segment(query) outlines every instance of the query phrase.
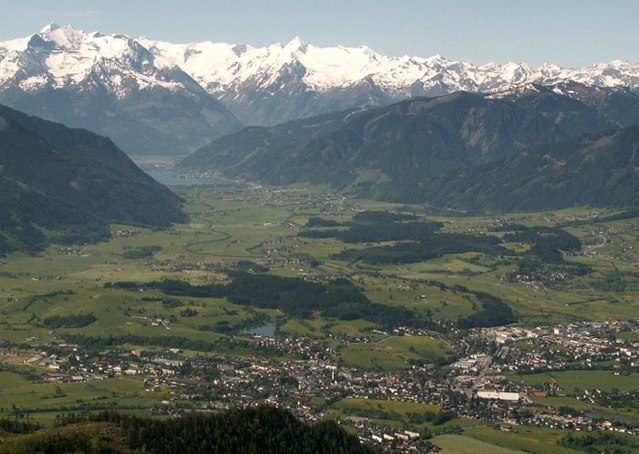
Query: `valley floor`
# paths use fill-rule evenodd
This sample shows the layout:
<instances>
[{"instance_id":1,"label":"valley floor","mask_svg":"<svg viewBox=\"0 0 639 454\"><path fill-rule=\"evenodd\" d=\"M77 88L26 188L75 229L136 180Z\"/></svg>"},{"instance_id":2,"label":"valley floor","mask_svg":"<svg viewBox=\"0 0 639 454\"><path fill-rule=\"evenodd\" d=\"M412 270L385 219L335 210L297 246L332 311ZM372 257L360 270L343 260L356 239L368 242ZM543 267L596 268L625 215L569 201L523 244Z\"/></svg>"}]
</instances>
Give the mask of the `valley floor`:
<instances>
[{"instance_id":1,"label":"valley floor","mask_svg":"<svg viewBox=\"0 0 639 454\"><path fill-rule=\"evenodd\" d=\"M232 185L181 187L191 222L156 231L114 224L110 241L92 245L52 246L36 257L14 254L0 262L0 416L55 426L65 414L111 409L139 415L177 416L188 412L211 412L263 403L287 408L304 421L336 420L366 443L386 449L427 452L437 445L445 452L578 452L593 448L639 451L639 226L637 218L599 210L584 209L491 216L466 216L416 207L342 198L315 188L269 188ZM385 228L413 222L433 237L395 238ZM556 256L552 245L542 254L537 246L549 238L578 240L579 246ZM420 243L442 246L441 254L411 261L400 248L407 243L411 255ZM251 291L264 299L240 298L229 290L240 277L256 285ZM512 313L516 321L502 327L490 307ZM380 237L353 240L361 221ZM316 295L339 295L350 303L339 306ZM303 308L302 292L309 288L316 306ZM276 303L266 304L270 286L280 288ZM432 222L441 223L438 232L429 232ZM353 284L332 287L341 278ZM151 285L169 280L173 286ZM204 288L225 294L202 293Z\"/></svg>"}]
</instances>

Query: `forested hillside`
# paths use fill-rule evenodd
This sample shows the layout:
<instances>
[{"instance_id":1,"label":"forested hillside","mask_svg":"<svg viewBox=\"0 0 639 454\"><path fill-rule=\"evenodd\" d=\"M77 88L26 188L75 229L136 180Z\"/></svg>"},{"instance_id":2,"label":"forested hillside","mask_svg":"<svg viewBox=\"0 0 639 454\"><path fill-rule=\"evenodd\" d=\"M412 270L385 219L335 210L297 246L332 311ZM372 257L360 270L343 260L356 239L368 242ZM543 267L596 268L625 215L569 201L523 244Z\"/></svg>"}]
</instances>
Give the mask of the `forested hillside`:
<instances>
[{"instance_id":1,"label":"forested hillside","mask_svg":"<svg viewBox=\"0 0 639 454\"><path fill-rule=\"evenodd\" d=\"M184 454L191 453L238 453L353 454L374 452L360 444L355 436L349 435L333 422L322 422L312 425L299 422L289 411L263 406L258 408L236 409L217 414L187 414L181 417L164 420L130 416L109 412L92 415L68 415L57 419L58 428L41 430L36 426L10 424L5 426L20 433L29 432L33 433L6 438L0 445L0 453L22 453L45 452L51 454L73 452L119 453L143 452Z\"/></svg>"},{"instance_id":2,"label":"forested hillside","mask_svg":"<svg viewBox=\"0 0 639 454\"><path fill-rule=\"evenodd\" d=\"M0 218L0 254L15 250L37 252L49 241L72 242L94 241L108 236L107 224L115 222L160 227L187 219L180 207L181 201L178 196L143 172L108 139L83 130L74 129L26 115L0 105L0 209L4 215Z\"/></svg>"},{"instance_id":3,"label":"forested hillside","mask_svg":"<svg viewBox=\"0 0 639 454\"><path fill-rule=\"evenodd\" d=\"M480 210L507 210L550 209L573 206L621 207L634 204L639 187L634 155L639 139L639 131L631 125L639 123L635 94L602 94L591 89L569 96L545 87L532 86L526 90L497 95L458 93L437 98L421 98L404 101L388 107L353 110L287 123L269 128L254 128L220 138L179 163L180 169L219 172L226 176L271 184L311 183L326 184L345 194L396 202L425 203L433 206Z\"/></svg>"}]
</instances>

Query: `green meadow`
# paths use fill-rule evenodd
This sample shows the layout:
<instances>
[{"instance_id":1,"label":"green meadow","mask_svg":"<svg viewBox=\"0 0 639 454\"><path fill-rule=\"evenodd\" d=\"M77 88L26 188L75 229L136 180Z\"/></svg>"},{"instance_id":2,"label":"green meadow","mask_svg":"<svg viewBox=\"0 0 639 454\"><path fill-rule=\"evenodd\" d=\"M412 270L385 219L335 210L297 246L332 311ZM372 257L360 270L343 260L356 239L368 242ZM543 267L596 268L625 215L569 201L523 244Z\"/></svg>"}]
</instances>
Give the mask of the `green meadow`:
<instances>
[{"instance_id":1,"label":"green meadow","mask_svg":"<svg viewBox=\"0 0 639 454\"><path fill-rule=\"evenodd\" d=\"M639 386L637 376L632 374L627 376L617 375L611 370L572 370L568 371L558 371L550 373L532 374L513 377L513 379L529 384L534 385L546 383L556 383L566 392L600 389L600 390L609 391L616 389L623 391L628 391L637 390Z\"/></svg>"},{"instance_id":2,"label":"green meadow","mask_svg":"<svg viewBox=\"0 0 639 454\"><path fill-rule=\"evenodd\" d=\"M446 434L448 435L441 435L433 438L432 442L441 449L440 453L445 454L473 454L481 452L499 454L514 454L524 452L506 448L474 439L466 436Z\"/></svg>"},{"instance_id":3,"label":"green meadow","mask_svg":"<svg viewBox=\"0 0 639 454\"><path fill-rule=\"evenodd\" d=\"M589 265L594 272L551 286L536 288L524 282L504 282L503 276L515 268L513 260L494 258L477 253L447 254L440 258L414 263L387 265L336 260L332 255L348 248L365 248L360 244L347 245L334 238L302 238L298 236L311 216L347 225L356 213L366 210L408 210L425 220L441 221L444 233L489 233L497 218L431 215L421 206L403 206L365 200L329 199L316 188L295 187L288 189L225 187L184 187L177 189L186 202L185 208L191 217L190 222L159 231L115 225L113 231L135 229L135 235L115 235L110 241L89 245L65 246L53 245L37 256L14 254L1 260L0 269L0 310L3 316L0 339L19 344L37 345L68 333L92 336L135 334L142 336L178 335L200 340L216 339L220 333L203 327L246 325L260 313L263 319L278 320L281 333L324 338L330 333L352 336L367 335L376 327L369 320L327 320L319 313L304 321L279 312L233 305L223 299L201 298L181 298L183 306L174 308L163 306L159 292L134 292L103 287L105 283L124 281L146 282L177 278L198 285L229 282L228 270L240 262L250 262L268 268L270 274L292 277L332 279L344 276L362 289L371 302L413 310L420 316L453 320L472 314L476 306L468 295L440 287L462 286L474 292L486 292L506 301L523 323L546 324L574 320L628 319L639 311L639 272L635 271L638 258L637 220L602 223L574 222L604 212L565 210L548 213L518 213L498 217L517 224L554 226L569 225L566 229L584 241L598 242L599 231L616 232L593 252L566 256L565 261ZM440 343L427 339L412 342L398 338L379 344L347 346L339 351L345 364L366 368L404 368L409 360L439 361L448 354ZM97 321L86 326L49 329L42 322L49 317L92 313ZM600 283L615 269L626 269L624 292L606 290ZM168 328L153 326L142 318L158 315L173 318ZM198 313L191 318L179 316L187 306ZM609 257L617 257L613 265Z\"/></svg>"},{"instance_id":4,"label":"green meadow","mask_svg":"<svg viewBox=\"0 0 639 454\"><path fill-rule=\"evenodd\" d=\"M344 366L367 370L400 370L424 363L447 364L458 354L440 333L430 332L422 336L404 336L388 331L369 319L328 317L318 310L305 319L278 309L234 304L223 298L178 296L172 298L154 289L122 289L104 284L128 281L141 283L174 279L197 285L227 284L239 266L266 269L269 274L322 282L346 277L372 302L397 310L411 310L421 319L457 321L478 311L475 293L487 293L505 301L523 325L541 325L580 320L631 319L639 312L639 225L637 219L596 223L586 218L610 213L587 210L563 210L550 213L517 213L495 216L469 216L433 214L425 207L329 197L317 188L297 187L286 189L233 187L186 187L176 189L183 198L191 221L161 231L121 225L112 226L113 232L135 230L131 235L117 232L110 241L84 245L52 245L36 256L13 254L0 260L0 339L17 349L33 348L77 334L93 338L134 335L148 340L172 336L213 344L230 332L239 337L243 328L266 324L276 326L278 335L312 338L335 351L333 360ZM503 236L491 229L502 220L528 226L562 226L585 244L582 252L564 255L565 262L590 266L591 273L540 286L504 278L517 269L516 259L475 252L447 253L437 258L411 263L371 263L361 260L340 260L334 255L346 250L393 244L392 240L377 244L346 244L335 238L299 237L311 217L336 222L343 231L358 213L366 210L411 212L421 221L440 221L444 233ZM147 392L141 379L116 377L89 383L55 385L34 380L25 370L40 376L49 371L39 366L9 366L0 360L0 415L27 413L48 424L60 413L110 408L146 413L166 398L168 390ZM439 435L432 440L446 452L573 452L556 448L563 432L520 426L511 434L468 420L454 420L445 424L463 426L463 435ZM577 389L637 390L636 376L616 376L610 371L589 370L510 376L529 385L553 381L569 394ZM439 406L401 402L343 398L327 406L327 415L341 418L358 414L391 415L398 420L374 419L394 426L405 423L407 413L438 412ZM538 408L567 406L588 411L602 411L568 396L535 399ZM54 320L70 320L79 315L95 320L83 326L51 325ZM219 353L246 357L270 353L220 347ZM501 245L514 254L524 254L530 246L511 242ZM144 342L143 349L161 352L167 347ZM636 333L619 333L618 339L639 339ZM117 347L127 351L141 346L128 343ZM619 285L618 272L622 274L623 291ZM152 323L159 316L166 324ZM187 351L191 355L212 353ZM429 422L419 427L433 429ZM366 337L366 343L352 340Z\"/></svg>"},{"instance_id":5,"label":"green meadow","mask_svg":"<svg viewBox=\"0 0 639 454\"><path fill-rule=\"evenodd\" d=\"M505 432L496 428L484 426L473 427L464 430L464 437L471 437L482 442L519 452L528 452L538 454L551 454L562 453L571 454L581 452L564 447L558 446L557 442L569 431L556 430L527 426L515 426L513 432ZM493 452L491 447L487 452Z\"/></svg>"}]
</instances>

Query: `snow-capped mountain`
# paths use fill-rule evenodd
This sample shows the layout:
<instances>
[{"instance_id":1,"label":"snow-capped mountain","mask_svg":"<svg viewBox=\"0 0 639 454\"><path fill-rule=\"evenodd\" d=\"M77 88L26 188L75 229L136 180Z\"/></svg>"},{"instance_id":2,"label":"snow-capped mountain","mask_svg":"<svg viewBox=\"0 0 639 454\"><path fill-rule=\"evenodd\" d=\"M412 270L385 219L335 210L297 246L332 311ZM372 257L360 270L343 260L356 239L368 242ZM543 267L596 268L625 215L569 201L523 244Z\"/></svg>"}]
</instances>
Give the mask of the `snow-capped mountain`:
<instances>
[{"instance_id":1,"label":"snow-capped mountain","mask_svg":"<svg viewBox=\"0 0 639 454\"><path fill-rule=\"evenodd\" d=\"M103 35L99 33L88 33L52 24L30 37L0 43L0 102L21 110L75 127L83 127L111 137L117 145L130 154L182 154L208 142L213 137L237 130L242 126L231 113L186 73L176 66L156 66L154 55L137 41L122 35Z\"/></svg>"},{"instance_id":2,"label":"snow-capped mountain","mask_svg":"<svg viewBox=\"0 0 639 454\"><path fill-rule=\"evenodd\" d=\"M316 47L297 37L285 45L275 44L265 47L209 42L174 44L142 38L134 39L121 35L104 35L97 32L88 33L52 24L30 37L0 43L0 103L71 125L85 127L110 136L129 153L183 153L220 135L240 128L238 117L244 124L271 125L288 120L364 105L384 105L413 96L436 96L458 91L505 93L533 84L557 86L569 82L605 88L639 90L639 65L616 61L578 69L566 69L549 63L535 69L524 63L474 65L470 63L451 61L438 55L429 58L384 56L366 47Z\"/></svg>"},{"instance_id":3,"label":"snow-capped mountain","mask_svg":"<svg viewBox=\"0 0 639 454\"><path fill-rule=\"evenodd\" d=\"M241 91L241 87L252 83L262 88L272 86L280 81L278 75L283 68L298 66L303 68L302 80L309 90L323 92L355 86L365 81L369 81L391 96L405 97L420 92L430 93L434 90L481 92L488 92L528 82L551 83L566 80L571 80L590 85L610 87L623 86L639 87L639 66L617 61L581 69L565 69L549 63L535 69L524 63L489 64L476 66L469 63L450 61L438 55L429 58L384 56L366 47L350 48L340 46L324 48L313 46L296 37L286 45L276 44L262 48L240 45L206 42L181 45L149 40L143 37L140 41L156 56L156 62L160 65L169 67L177 65L189 74L208 91L222 96Z\"/></svg>"},{"instance_id":4,"label":"snow-capped mountain","mask_svg":"<svg viewBox=\"0 0 639 454\"><path fill-rule=\"evenodd\" d=\"M593 86L639 88L639 66L617 61L580 69L566 69L549 63L535 69L525 63L488 64L479 66L463 62L450 61L438 55L429 58L384 56L364 46L353 48L339 46L322 48L311 45L296 37L286 45L276 44L260 48L248 46L206 42L179 45L145 39L139 41L155 55L157 64L167 67L177 65L197 81L210 93L214 94L245 123L274 124L286 120L364 104L384 104L415 96L437 96L457 91L480 92L500 91L531 83L547 85L570 80Z\"/></svg>"}]
</instances>

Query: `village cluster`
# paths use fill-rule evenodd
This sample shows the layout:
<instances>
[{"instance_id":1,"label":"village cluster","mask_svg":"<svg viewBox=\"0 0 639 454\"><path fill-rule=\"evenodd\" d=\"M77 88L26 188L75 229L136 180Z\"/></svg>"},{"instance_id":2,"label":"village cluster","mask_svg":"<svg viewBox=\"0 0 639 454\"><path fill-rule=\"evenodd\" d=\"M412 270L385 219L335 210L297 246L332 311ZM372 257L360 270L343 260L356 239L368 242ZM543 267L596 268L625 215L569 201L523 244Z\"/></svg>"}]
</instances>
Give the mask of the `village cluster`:
<instances>
[{"instance_id":1,"label":"village cluster","mask_svg":"<svg viewBox=\"0 0 639 454\"><path fill-rule=\"evenodd\" d=\"M339 359L339 352L313 339L257 335L227 336L220 344L253 352L253 356L241 357L214 354L186 355L176 347L161 352L137 350L128 351L108 350L97 351L60 341L38 349L21 351L9 346L2 348L0 360L5 363L17 357L42 371L42 381L57 383L82 383L119 376L140 377L147 393L158 393L158 404L151 409L152 413L178 415L186 411L212 412L238 406L247 406L265 403L290 409L295 415L308 421L322 420L333 403L349 398L434 404L441 409L434 419L448 415L493 422L500 430L514 430L520 424L583 430L603 429L639 434L639 425L623 425L577 412L535 405L534 399L575 392L577 398L593 403L605 396L601 389L566 390L551 379L540 384L528 385L521 379L525 374L573 369L595 369L605 367L611 376L639 373L639 344L615 334L639 330L638 321L609 321L574 323L536 328L508 327L473 329L469 335L448 337L448 341L458 354L456 362L442 367L432 364L412 365L402 370L364 370L344 366ZM344 418L357 427L362 441L386 447L425 451L429 449L428 436L411 425L401 428L380 423L386 416L383 410L374 411L350 409ZM370 338L343 336L343 343L368 343ZM442 425L438 433L459 431L458 426ZM387 335L419 334L407 328L401 329ZM412 415L416 422L424 419L424 415Z\"/></svg>"}]
</instances>

